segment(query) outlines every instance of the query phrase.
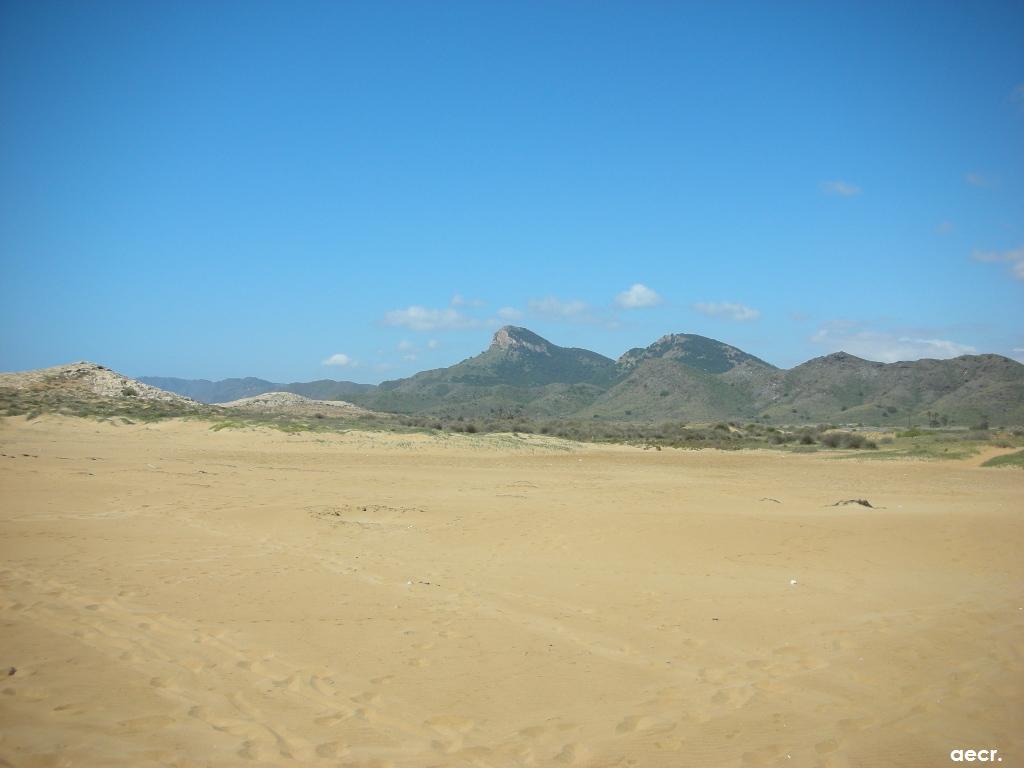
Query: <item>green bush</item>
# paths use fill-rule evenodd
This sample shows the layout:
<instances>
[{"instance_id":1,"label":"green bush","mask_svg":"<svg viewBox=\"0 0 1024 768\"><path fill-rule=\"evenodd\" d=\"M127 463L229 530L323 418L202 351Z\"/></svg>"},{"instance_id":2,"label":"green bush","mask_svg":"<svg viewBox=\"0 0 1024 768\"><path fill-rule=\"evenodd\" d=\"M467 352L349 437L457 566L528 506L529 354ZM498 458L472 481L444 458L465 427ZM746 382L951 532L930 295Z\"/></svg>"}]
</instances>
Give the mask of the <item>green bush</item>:
<instances>
[{"instance_id":1,"label":"green bush","mask_svg":"<svg viewBox=\"0 0 1024 768\"><path fill-rule=\"evenodd\" d=\"M821 437L821 442L824 446L832 448L837 448L841 445L842 439L840 433L827 433Z\"/></svg>"}]
</instances>

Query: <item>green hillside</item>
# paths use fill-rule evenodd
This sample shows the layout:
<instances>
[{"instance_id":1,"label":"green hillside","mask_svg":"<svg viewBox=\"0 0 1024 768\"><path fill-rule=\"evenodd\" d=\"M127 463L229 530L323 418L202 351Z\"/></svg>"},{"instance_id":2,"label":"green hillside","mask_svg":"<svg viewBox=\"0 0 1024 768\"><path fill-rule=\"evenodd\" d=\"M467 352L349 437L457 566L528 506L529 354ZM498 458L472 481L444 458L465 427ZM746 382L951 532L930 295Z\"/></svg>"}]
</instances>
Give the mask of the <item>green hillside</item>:
<instances>
[{"instance_id":1,"label":"green hillside","mask_svg":"<svg viewBox=\"0 0 1024 768\"><path fill-rule=\"evenodd\" d=\"M770 369L775 368L762 360L727 344L707 337L690 334L668 334L645 348L633 348L622 355L618 362L620 369L627 372L637 368L644 360L657 359L672 360L680 364L712 374L725 373L741 363L755 364Z\"/></svg>"},{"instance_id":2,"label":"green hillside","mask_svg":"<svg viewBox=\"0 0 1024 768\"><path fill-rule=\"evenodd\" d=\"M988 419L1000 424L1024 424L1024 365L998 355L974 355L945 360L930 359L886 364L869 361L844 353L836 353L809 361L785 372L778 396L761 400L762 412L772 420L795 421L832 421L881 425L931 422L969 424Z\"/></svg>"},{"instance_id":3,"label":"green hillside","mask_svg":"<svg viewBox=\"0 0 1024 768\"><path fill-rule=\"evenodd\" d=\"M375 391L360 398L358 403L374 409L402 413L435 413L477 415L508 411L530 415L563 416L585 407L609 387L620 375L613 360L587 350L560 347L523 328L507 326L496 332L489 348L482 353L448 368L425 371L407 379L383 382Z\"/></svg>"}]
</instances>

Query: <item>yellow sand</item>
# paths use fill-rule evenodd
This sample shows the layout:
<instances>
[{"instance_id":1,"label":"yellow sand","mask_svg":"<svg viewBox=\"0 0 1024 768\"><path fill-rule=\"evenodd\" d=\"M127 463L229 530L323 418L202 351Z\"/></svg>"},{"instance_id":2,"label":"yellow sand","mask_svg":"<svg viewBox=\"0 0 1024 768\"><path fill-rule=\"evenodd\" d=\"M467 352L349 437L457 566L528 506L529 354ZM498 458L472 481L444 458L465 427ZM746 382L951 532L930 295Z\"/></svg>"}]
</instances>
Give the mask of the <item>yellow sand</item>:
<instances>
[{"instance_id":1,"label":"yellow sand","mask_svg":"<svg viewBox=\"0 0 1024 768\"><path fill-rule=\"evenodd\" d=\"M772 766L943 766L954 748L998 748L1006 767L1024 764L1024 471L981 469L976 462L865 461L769 452L660 451L578 445L540 438L285 434L263 430L213 432L198 422L119 426L79 420L14 418L0 422L0 675L0 730L0 765L29 766ZM883 508L828 506L856 496Z\"/></svg>"}]
</instances>

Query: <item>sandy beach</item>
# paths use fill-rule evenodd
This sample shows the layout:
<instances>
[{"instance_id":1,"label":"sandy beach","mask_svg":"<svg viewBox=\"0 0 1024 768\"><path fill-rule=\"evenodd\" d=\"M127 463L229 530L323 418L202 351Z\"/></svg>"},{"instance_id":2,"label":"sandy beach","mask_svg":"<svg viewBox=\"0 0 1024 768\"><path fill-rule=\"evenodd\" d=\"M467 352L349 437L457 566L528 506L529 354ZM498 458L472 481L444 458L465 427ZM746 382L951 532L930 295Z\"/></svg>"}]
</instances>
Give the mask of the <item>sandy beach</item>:
<instances>
[{"instance_id":1,"label":"sandy beach","mask_svg":"<svg viewBox=\"0 0 1024 768\"><path fill-rule=\"evenodd\" d=\"M981 468L979 458L958 462L888 461L763 451L660 451L575 444L542 437L283 433L265 429L221 430L190 420L120 426L54 416L0 425L0 766L638 766L826 766L830 768L947 765L952 748L997 749L1008 767L1024 759L1024 557L1024 472ZM830 506L857 497L875 506Z\"/></svg>"}]
</instances>

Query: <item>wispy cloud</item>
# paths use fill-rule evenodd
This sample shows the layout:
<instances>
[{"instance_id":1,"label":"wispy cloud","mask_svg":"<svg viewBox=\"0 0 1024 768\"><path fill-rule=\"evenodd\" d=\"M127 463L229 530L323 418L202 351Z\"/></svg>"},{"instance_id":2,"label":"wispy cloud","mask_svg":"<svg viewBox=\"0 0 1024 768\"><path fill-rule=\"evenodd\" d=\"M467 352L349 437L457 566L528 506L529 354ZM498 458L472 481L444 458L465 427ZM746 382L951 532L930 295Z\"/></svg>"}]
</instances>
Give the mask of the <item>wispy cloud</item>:
<instances>
[{"instance_id":1,"label":"wispy cloud","mask_svg":"<svg viewBox=\"0 0 1024 768\"><path fill-rule=\"evenodd\" d=\"M357 365L355 361L347 355L342 353L336 353L327 358L322 361L322 364L326 366L349 367L354 367Z\"/></svg>"},{"instance_id":2,"label":"wispy cloud","mask_svg":"<svg viewBox=\"0 0 1024 768\"><path fill-rule=\"evenodd\" d=\"M694 309L708 316L724 318L742 322L755 320L760 317L760 311L740 303L726 302L700 302L693 305Z\"/></svg>"},{"instance_id":3,"label":"wispy cloud","mask_svg":"<svg viewBox=\"0 0 1024 768\"><path fill-rule=\"evenodd\" d=\"M427 341L427 345L428 349L434 350L440 347L440 342L436 339L431 339Z\"/></svg>"},{"instance_id":4,"label":"wispy cloud","mask_svg":"<svg viewBox=\"0 0 1024 768\"><path fill-rule=\"evenodd\" d=\"M475 298L467 298L460 294L455 293L450 301L450 306L455 307L480 307L484 306L486 302L481 299Z\"/></svg>"},{"instance_id":5,"label":"wispy cloud","mask_svg":"<svg viewBox=\"0 0 1024 768\"><path fill-rule=\"evenodd\" d=\"M988 263L1007 262L1014 262L1024 260L1024 246L1018 248L1002 252L988 251L983 251L976 249L972 251L971 258L976 261Z\"/></svg>"},{"instance_id":6,"label":"wispy cloud","mask_svg":"<svg viewBox=\"0 0 1024 768\"><path fill-rule=\"evenodd\" d=\"M860 186L852 183L840 180L829 180L821 183L821 188L824 194L845 197L853 197L861 194L862 190Z\"/></svg>"},{"instance_id":7,"label":"wispy cloud","mask_svg":"<svg viewBox=\"0 0 1024 768\"><path fill-rule=\"evenodd\" d=\"M926 358L945 359L978 352L975 347L952 340L937 338L928 338L918 335L869 329L854 323L834 322L823 327L810 337L811 342L822 347L828 352L843 351L866 359L888 363Z\"/></svg>"},{"instance_id":8,"label":"wispy cloud","mask_svg":"<svg viewBox=\"0 0 1024 768\"><path fill-rule=\"evenodd\" d=\"M953 223L945 219L936 226L936 232L941 235L947 235L951 234L955 231L955 227Z\"/></svg>"},{"instance_id":9,"label":"wispy cloud","mask_svg":"<svg viewBox=\"0 0 1024 768\"><path fill-rule=\"evenodd\" d=\"M978 171L971 171L964 174L964 182L971 186L984 188L992 186L993 182L992 178Z\"/></svg>"},{"instance_id":10,"label":"wispy cloud","mask_svg":"<svg viewBox=\"0 0 1024 768\"><path fill-rule=\"evenodd\" d=\"M1018 109L1024 111L1024 83L1020 83L1012 90L1009 96L1010 102L1016 105Z\"/></svg>"},{"instance_id":11,"label":"wispy cloud","mask_svg":"<svg viewBox=\"0 0 1024 768\"><path fill-rule=\"evenodd\" d=\"M420 332L440 330L449 330L475 327L479 325L479 321L469 317L455 309L448 308L442 309L429 308L418 305L414 305L404 309L398 309L387 312L384 319L385 324L398 327L404 327L414 331Z\"/></svg>"},{"instance_id":12,"label":"wispy cloud","mask_svg":"<svg viewBox=\"0 0 1024 768\"><path fill-rule=\"evenodd\" d=\"M618 294L615 299L615 303L621 308L628 309L644 308L656 306L662 302L661 296L656 292L650 288L640 283L635 283L628 289Z\"/></svg>"},{"instance_id":13,"label":"wispy cloud","mask_svg":"<svg viewBox=\"0 0 1024 768\"><path fill-rule=\"evenodd\" d=\"M501 319L507 321L513 321L521 319L524 315L522 311L513 307L507 306L499 309L496 314Z\"/></svg>"},{"instance_id":14,"label":"wispy cloud","mask_svg":"<svg viewBox=\"0 0 1024 768\"><path fill-rule=\"evenodd\" d=\"M1010 273L1016 280L1024 280L1024 245L1015 249L1001 252L974 250L971 254L971 259L978 262L987 263L1006 263L1010 264Z\"/></svg>"},{"instance_id":15,"label":"wispy cloud","mask_svg":"<svg viewBox=\"0 0 1024 768\"><path fill-rule=\"evenodd\" d=\"M588 303L578 300L565 301L553 296L549 296L541 299L536 299L528 301L528 309L532 313L545 317L573 322L588 322L593 321Z\"/></svg>"}]
</instances>

